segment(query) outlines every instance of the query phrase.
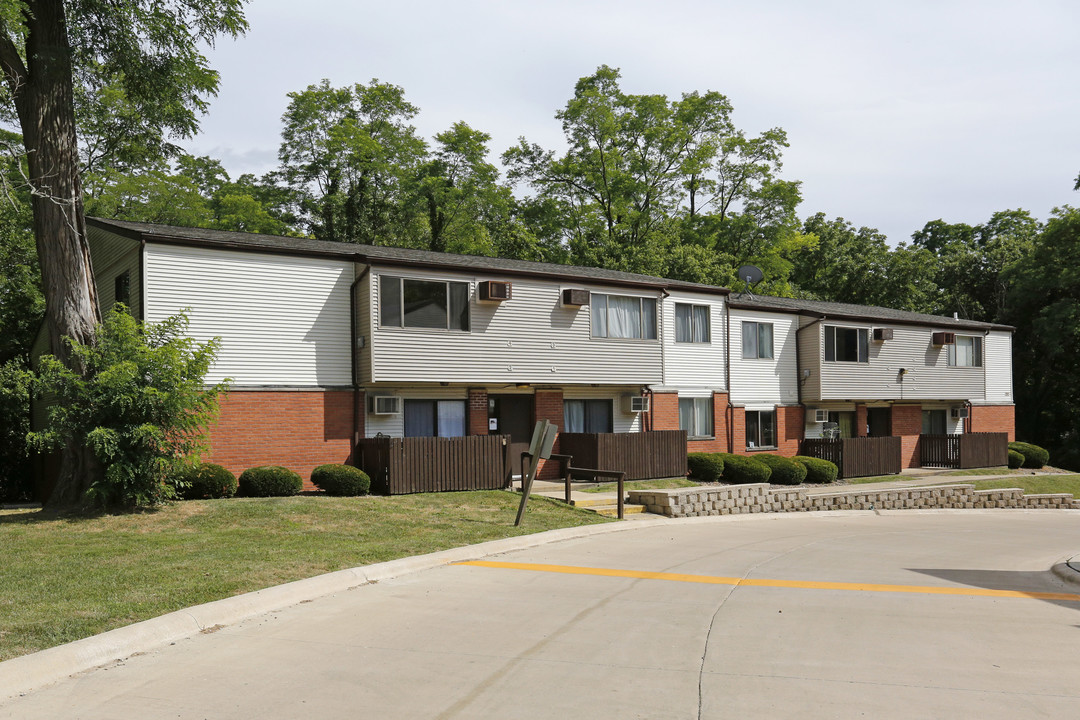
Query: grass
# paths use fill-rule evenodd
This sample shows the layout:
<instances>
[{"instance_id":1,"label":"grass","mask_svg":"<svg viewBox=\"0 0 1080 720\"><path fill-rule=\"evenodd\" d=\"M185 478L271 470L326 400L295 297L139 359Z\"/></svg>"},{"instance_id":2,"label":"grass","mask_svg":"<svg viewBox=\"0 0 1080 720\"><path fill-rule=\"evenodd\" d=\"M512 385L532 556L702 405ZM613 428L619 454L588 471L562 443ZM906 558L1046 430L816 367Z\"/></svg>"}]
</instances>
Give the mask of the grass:
<instances>
[{"instance_id":1,"label":"grass","mask_svg":"<svg viewBox=\"0 0 1080 720\"><path fill-rule=\"evenodd\" d=\"M1080 499L1080 475L1074 474L1057 474L1059 475L1018 476L1000 479L977 481L974 484L977 490L982 490L1004 488L1021 488L1027 494L1068 493Z\"/></svg>"},{"instance_id":2,"label":"grass","mask_svg":"<svg viewBox=\"0 0 1080 720\"><path fill-rule=\"evenodd\" d=\"M1004 467L1000 467L978 468L952 471L944 474L947 476L975 476L984 475L1013 475L1030 473L1031 469L1015 469Z\"/></svg>"},{"instance_id":3,"label":"grass","mask_svg":"<svg viewBox=\"0 0 1080 720\"><path fill-rule=\"evenodd\" d=\"M671 478L648 480L628 481L624 483L624 490L666 489L692 487L696 487L700 484L684 478ZM579 491L589 493L617 492L617 483L604 483L584 488Z\"/></svg>"},{"instance_id":4,"label":"grass","mask_svg":"<svg viewBox=\"0 0 1080 720\"><path fill-rule=\"evenodd\" d=\"M860 484L886 482L911 479L910 477L897 474L893 475L875 476L850 478L845 481L848 484Z\"/></svg>"},{"instance_id":5,"label":"grass","mask_svg":"<svg viewBox=\"0 0 1080 720\"><path fill-rule=\"evenodd\" d=\"M0 547L5 552L0 568L0 661L33 652L190 606L336 570L549 529L607 522L603 517L541 497L532 497L520 529L512 526L520 496L502 491L354 498L308 497L187 501L144 513L86 516L54 516L38 510L0 510Z\"/></svg>"}]
</instances>

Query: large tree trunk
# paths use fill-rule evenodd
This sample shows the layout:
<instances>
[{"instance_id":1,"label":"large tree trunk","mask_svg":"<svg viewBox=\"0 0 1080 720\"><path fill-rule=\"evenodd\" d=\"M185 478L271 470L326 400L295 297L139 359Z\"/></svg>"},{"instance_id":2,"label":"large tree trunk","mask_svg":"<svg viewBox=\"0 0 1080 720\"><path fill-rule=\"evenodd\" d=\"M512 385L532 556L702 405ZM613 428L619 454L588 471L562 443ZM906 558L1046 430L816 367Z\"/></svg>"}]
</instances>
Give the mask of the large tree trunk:
<instances>
[{"instance_id":1,"label":"large tree trunk","mask_svg":"<svg viewBox=\"0 0 1080 720\"><path fill-rule=\"evenodd\" d=\"M31 14L27 14L26 66L21 67L4 52L2 58L6 79L13 90L28 161L34 228L46 302L46 315L53 354L77 372L84 372L61 339L68 336L82 343L93 343L95 328L101 319L87 240L79 168L73 94L72 67L63 0L37 0L29 4ZM90 450L75 443L63 447L59 478L48 504L52 507L68 506L79 502L98 469Z\"/></svg>"}]
</instances>

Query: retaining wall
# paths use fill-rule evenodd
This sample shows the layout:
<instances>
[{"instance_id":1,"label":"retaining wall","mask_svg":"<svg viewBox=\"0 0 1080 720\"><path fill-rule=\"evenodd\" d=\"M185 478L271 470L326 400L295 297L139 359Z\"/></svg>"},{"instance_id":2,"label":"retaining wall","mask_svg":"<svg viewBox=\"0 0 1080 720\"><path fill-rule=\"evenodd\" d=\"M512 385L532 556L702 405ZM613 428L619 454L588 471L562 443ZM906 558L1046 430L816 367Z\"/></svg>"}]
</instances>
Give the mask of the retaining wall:
<instances>
[{"instance_id":1,"label":"retaining wall","mask_svg":"<svg viewBox=\"0 0 1080 720\"><path fill-rule=\"evenodd\" d=\"M1080 501L1069 494L1024 495L1023 490L1014 488L976 491L972 484L943 485L876 490L846 489L833 492L809 492L804 488L774 488L767 484L748 484L664 490L631 490L628 497L631 503L644 505L647 512L672 517L685 517L773 512L827 511L832 510L972 509L1007 508L1030 509L1080 509Z\"/></svg>"}]
</instances>

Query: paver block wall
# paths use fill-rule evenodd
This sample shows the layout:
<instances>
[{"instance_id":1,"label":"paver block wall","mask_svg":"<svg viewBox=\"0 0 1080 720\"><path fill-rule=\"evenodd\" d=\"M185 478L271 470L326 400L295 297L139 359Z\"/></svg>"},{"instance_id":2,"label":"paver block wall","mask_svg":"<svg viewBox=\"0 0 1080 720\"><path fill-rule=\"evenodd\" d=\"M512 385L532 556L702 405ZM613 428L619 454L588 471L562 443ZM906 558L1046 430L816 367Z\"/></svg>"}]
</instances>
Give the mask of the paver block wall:
<instances>
[{"instance_id":1,"label":"paver block wall","mask_svg":"<svg viewBox=\"0 0 1080 720\"><path fill-rule=\"evenodd\" d=\"M1022 489L1001 489L978 491L970 484L964 484L880 490L846 489L833 492L811 493L805 488L772 488L767 484L747 484L745 485L705 486L672 490L631 490L628 497L631 503L644 505L647 512L673 518L770 512L789 512L847 510L959 509L1019 508L1024 509L1080 509L1080 501L1067 494L1024 495Z\"/></svg>"}]
</instances>

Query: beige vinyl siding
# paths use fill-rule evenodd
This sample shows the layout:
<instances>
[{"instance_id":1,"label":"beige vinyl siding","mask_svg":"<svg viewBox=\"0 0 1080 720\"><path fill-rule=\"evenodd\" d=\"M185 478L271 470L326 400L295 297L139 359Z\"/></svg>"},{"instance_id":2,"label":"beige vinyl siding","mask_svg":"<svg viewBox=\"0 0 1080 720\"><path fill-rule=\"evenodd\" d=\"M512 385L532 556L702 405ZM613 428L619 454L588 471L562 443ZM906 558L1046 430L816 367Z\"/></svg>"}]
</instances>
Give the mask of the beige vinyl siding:
<instances>
[{"instance_id":1,"label":"beige vinyl siding","mask_svg":"<svg viewBox=\"0 0 1080 720\"><path fill-rule=\"evenodd\" d=\"M394 388L369 388L366 394L368 398L375 396L397 396L403 399L438 400L462 400L467 401L467 388L447 388L434 386L428 387ZM402 437L404 433L404 412L392 415L379 415L369 412L370 400L368 400L369 407L363 410L366 414L365 423L365 437L374 437L379 433L396 437ZM466 408L466 422L468 422L468 408Z\"/></svg>"},{"instance_id":2,"label":"beige vinyl siding","mask_svg":"<svg viewBox=\"0 0 1080 720\"><path fill-rule=\"evenodd\" d=\"M893 327L894 339L881 342L869 341L869 362L825 362L824 357L824 327L866 328L869 332L876 325L825 320L803 334L817 333L819 346L814 365L803 365L820 373L820 395L815 397L804 385L804 403L819 400L915 400L931 398L942 400L982 400L984 395L983 367L948 367L947 348L932 346L933 328L883 324L876 327ZM907 371L901 378L901 367Z\"/></svg>"},{"instance_id":3,"label":"beige vinyl siding","mask_svg":"<svg viewBox=\"0 0 1080 720\"><path fill-rule=\"evenodd\" d=\"M641 395L641 387L614 388L610 387L569 387L563 389L563 399L611 399L613 403L613 431L617 433L637 432L641 430L641 413L626 413L625 408L626 404L625 397L629 395ZM562 430L562 422L559 429Z\"/></svg>"},{"instance_id":4,"label":"beige vinyl siding","mask_svg":"<svg viewBox=\"0 0 1080 720\"><path fill-rule=\"evenodd\" d=\"M821 323L815 319L800 316L798 337L799 371L807 376L801 379L801 395L804 402L810 399L821 399L821 366L823 355Z\"/></svg>"},{"instance_id":5,"label":"beige vinyl siding","mask_svg":"<svg viewBox=\"0 0 1080 720\"><path fill-rule=\"evenodd\" d=\"M233 387L277 385L294 386L351 386L349 289L355 272L349 261L147 243L146 248L146 320L159 321L188 307L189 335L204 342L218 335L223 343L207 378L208 383L231 377Z\"/></svg>"},{"instance_id":6,"label":"beige vinyl siding","mask_svg":"<svg viewBox=\"0 0 1080 720\"><path fill-rule=\"evenodd\" d=\"M731 378L731 403L738 405L782 405L798 403L796 344L797 315L731 309L730 328ZM742 354L742 325L743 321L773 324L773 358L743 359Z\"/></svg>"},{"instance_id":7,"label":"beige vinyl siding","mask_svg":"<svg viewBox=\"0 0 1080 720\"><path fill-rule=\"evenodd\" d=\"M986 337L984 343L984 366L986 382L985 400L989 403L1013 403L1012 333L1008 331L990 331Z\"/></svg>"},{"instance_id":8,"label":"beige vinyl siding","mask_svg":"<svg viewBox=\"0 0 1080 720\"><path fill-rule=\"evenodd\" d=\"M91 226L87 230L92 265L102 314L108 313L115 302L115 279L126 271L130 279L130 311L135 318L141 317L142 271L140 264L140 242Z\"/></svg>"},{"instance_id":9,"label":"beige vinyl siding","mask_svg":"<svg viewBox=\"0 0 1080 720\"><path fill-rule=\"evenodd\" d=\"M660 382L662 367L659 340L592 338L590 306L563 307L559 299L562 287L587 287L593 292L659 298L659 292L634 290L529 279L419 271L397 268L373 269L369 295L373 325L371 335L372 379L377 382L426 381L477 383L536 384L591 383L606 384L651 384ZM379 280L381 275L470 283L470 331L383 327L379 326ZM477 302L475 293L477 280L512 280L512 299L501 302ZM658 333L663 333L663 317L658 307Z\"/></svg>"},{"instance_id":10,"label":"beige vinyl siding","mask_svg":"<svg viewBox=\"0 0 1080 720\"><path fill-rule=\"evenodd\" d=\"M664 350L664 386L708 388L720 392L724 390L725 376L724 359L725 337L725 322L723 297L675 291L662 302ZM685 304L709 307L710 331L710 343L676 342L675 304Z\"/></svg>"},{"instance_id":11,"label":"beige vinyl siding","mask_svg":"<svg viewBox=\"0 0 1080 720\"><path fill-rule=\"evenodd\" d=\"M355 290L356 309L355 318L357 326L356 337L358 345L356 352L357 373L356 377L358 383L365 383L370 381L372 376L371 365L371 349L370 345L372 324L371 305L371 273L367 272L360 279ZM358 266L357 271L358 278L368 266Z\"/></svg>"}]
</instances>

